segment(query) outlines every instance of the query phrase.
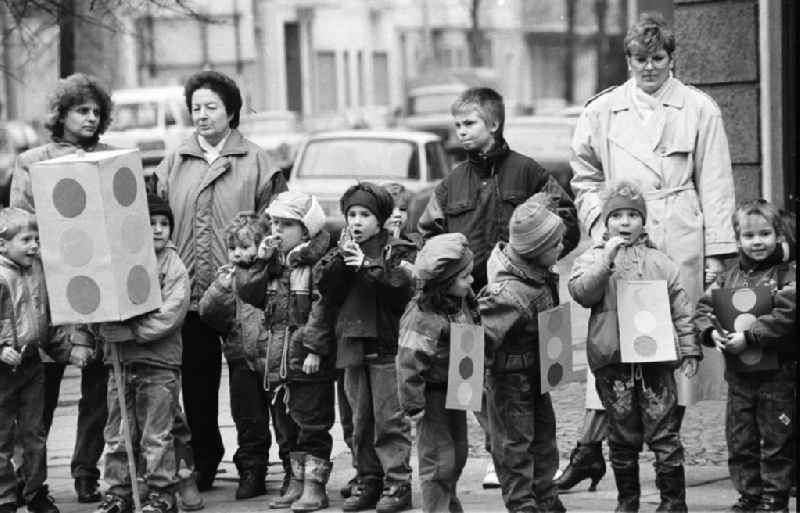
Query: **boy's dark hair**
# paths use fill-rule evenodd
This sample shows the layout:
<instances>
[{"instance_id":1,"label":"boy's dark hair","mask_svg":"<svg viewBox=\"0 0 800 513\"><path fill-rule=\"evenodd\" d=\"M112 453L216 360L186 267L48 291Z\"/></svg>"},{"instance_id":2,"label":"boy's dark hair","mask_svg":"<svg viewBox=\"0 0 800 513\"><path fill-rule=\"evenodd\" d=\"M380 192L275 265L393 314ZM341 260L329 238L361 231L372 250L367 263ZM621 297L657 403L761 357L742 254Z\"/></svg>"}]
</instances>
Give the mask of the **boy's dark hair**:
<instances>
[{"instance_id":1,"label":"boy's dark hair","mask_svg":"<svg viewBox=\"0 0 800 513\"><path fill-rule=\"evenodd\" d=\"M190 114L192 111L192 95L198 89L205 88L209 89L218 95L224 104L228 115L233 115L228 126L233 129L238 127L240 120L240 111L242 107L242 99L240 90L234 80L222 73L208 70L196 73L189 78L186 83L184 89L185 101Z\"/></svg>"},{"instance_id":2,"label":"boy's dark hair","mask_svg":"<svg viewBox=\"0 0 800 513\"><path fill-rule=\"evenodd\" d=\"M631 46L636 44L642 46L650 53L654 53L663 48L671 58L675 49L675 39L674 34L661 14L656 12L646 12L641 14L638 22L631 26L626 35L624 41L625 54L627 57L631 56Z\"/></svg>"},{"instance_id":3,"label":"boy's dark hair","mask_svg":"<svg viewBox=\"0 0 800 513\"><path fill-rule=\"evenodd\" d=\"M391 216L394 208L394 201L391 195L385 188L371 182L361 182L352 186L345 191L340 200L340 208L345 217L347 216L347 210L354 205L361 205L370 210L377 217L380 227Z\"/></svg>"},{"instance_id":4,"label":"boy's dark hair","mask_svg":"<svg viewBox=\"0 0 800 513\"><path fill-rule=\"evenodd\" d=\"M56 140L63 138L64 134L64 119L69 109L93 99L100 107L100 119L97 131L88 142L90 146L97 143L101 134L105 132L111 121L111 114L114 107L110 96L95 77L81 73L76 73L60 80L49 98L48 105L48 111L44 123L45 128L50 132L52 138Z\"/></svg>"},{"instance_id":5,"label":"boy's dark hair","mask_svg":"<svg viewBox=\"0 0 800 513\"><path fill-rule=\"evenodd\" d=\"M20 232L24 229L38 230L38 224L35 216L31 213L23 209L14 207L9 207L0 209L0 238L9 241Z\"/></svg>"},{"instance_id":6,"label":"boy's dark hair","mask_svg":"<svg viewBox=\"0 0 800 513\"><path fill-rule=\"evenodd\" d=\"M166 216L170 226L170 239L173 233L175 224L174 221L174 215L169 205L168 201L157 195L153 194L148 194L147 199L149 215L151 216L156 215L161 215Z\"/></svg>"},{"instance_id":7,"label":"boy's dark hair","mask_svg":"<svg viewBox=\"0 0 800 513\"><path fill-rule=\"evenodd\" d=\"M502 138L503 134L505 115L505 110L503 98L498 92L493 89L485 87L474 87L468 89L461 93L453 103L451 107L451 114L454 116L467 110L472 108L476 108L480 116L488 127L497 121L498 127L494 134L496 139Z\"/></svg>"},{"instance_id":8,"label":"boy's dark hair","mask_svg":"<svg viewBox=\"0 0 800 513\"><path fill-rule=\"evenodd\" d=\"M740 228L742 219L746 216L751 215L758 215L763 217L772 226L776 233L776 236L785 236L786 232L780 213L776 206L764 199L758 199L745 202L739 205L732 215L732 223L737 241L740 237Z\"/></svg>"},{"instance_id":9,"label":"boy's dark hair","mask_svg":"<svg viewBox=\"0 0 800 513\"><path fill-rule=\"evenodd\" d=\"M227 247L231 248L237 245L253 245L257 247L268 233L267 226L263 218L259 217L253 212L240 212L225 229L224 240Z\"/></svg>"}]
</instances>

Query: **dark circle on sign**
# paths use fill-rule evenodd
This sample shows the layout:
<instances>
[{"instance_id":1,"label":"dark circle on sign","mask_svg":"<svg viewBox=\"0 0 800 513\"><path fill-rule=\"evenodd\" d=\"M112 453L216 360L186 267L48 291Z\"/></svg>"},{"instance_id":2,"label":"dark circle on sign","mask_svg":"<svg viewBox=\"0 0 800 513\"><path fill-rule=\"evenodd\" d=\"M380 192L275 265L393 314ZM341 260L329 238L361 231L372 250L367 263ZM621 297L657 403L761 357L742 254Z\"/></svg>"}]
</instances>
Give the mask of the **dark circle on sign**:
<instances>
[{"instance_id":1,"label":"dark circle on sign","mask_svg":"<svg viewBox=\"0 0 800 513\"><path fill-rule=\"evenodd\" d=\"M463 357L459 363L459 373L462 379L467 380L473 375L474 371L474 365L472 359L468 357Z\"/></svg>"},{"instance_id":2,"label":"dark circle on sign","mask_svg":"<svg viewBox=\"0 0 800 513\"><path fill-rule=\"evenodd\" d=\"M146 302L150 294L150 278L148 273L144 267L140 265L136 265L129 271L127 279L127 290L128 296L132 303L136 305Z\"/></svg>"},{"instance_id":3,"label":"dark circle on sign","mask_svg":"<svg viewBox=\"0 0 800 513\"><path fill-rule=\"evenodd\" d=\"M650 357L655 355L657 351L657 342L653 338L646 335L641 335L643 336L636 337L633 342L634 350L636 353L644 357Z\"/></svg>"},{"instance_id":4,"label":"dark circle on sign","mask_svg":"<svg viewBox=\"0 0 800 513\"><path fill-rule=\"evenodd\" d=\"M554 333L558 331L562 325L563 319L562 310L555 310L550 316L548 322L548 328L551 333Z\"/></svg>"},{"instance_id":5,"label":"dark circle on sign","mask_svg":"<svg viewBox=\"0 0 800 513\"><path fill-rule=\"evenodd\" d=\"M751 347L745 350L739 354L739 359L745 364L750 365L754 365L761 361L763 354L761 347Z\"/></svg>"},{"instance_id":6,"label":"dark circle on sign","mask_svg":"<svg viewBox=\"0 0 800 513\"><path fill-rule=\"evenodd\" d=\"M461 349L464 353L470 353L474 350L475 341L473 333L470 331L463 331L462 334L460 343Z\"/></svg>"},{"instance_id":7,"label":"dark circle on sign","mask_svg":"<svg viewBox=\"0 0 800 513\"><path fill-rule=\"evenodd\" d=\"M547 372L547 376L548 382L550 386L554 386L558 385L561 381L563 377L564 373L563 366L559 363L553 363L549 368Z\"/></svg>"},{"instance_id":8,"label":"dark circle on sign","mask_svg":"<svg viewBox=\"0 0 800 513\"><path fill-rule=\"evenodd\" d=\"M86 204L86 192L79 182L70 178L65 178L58 181L53 189L52 196L53 203L57 211L63 216L67 218L73 218L79 215L85 210Z\"/></svg>"},{"instance_id":9,"label":"dark circle on sign","mask_svg":"<svg viewBox=\"0 0 800 513\"><path fill-rule=\"evenodd\" d=\"M77 312L85 315L94 312L100 304L100 288L94 280L86 276L79 275L74 277L68 282L67 287L66 294L69 305Z\"/></svg>"},{"instance_id":10,"label":"dark circle on sign","mask_svg":"<svg viewBox=\"0 0 800 513\"><path fill-rule=\"evenodd\" d=\"M113 190L114 196L121 206L128 207L135 201L137 193L137 187L136 178L132 170L127 167L120 167L113 176Z\"/></svg>"}]
</instances>

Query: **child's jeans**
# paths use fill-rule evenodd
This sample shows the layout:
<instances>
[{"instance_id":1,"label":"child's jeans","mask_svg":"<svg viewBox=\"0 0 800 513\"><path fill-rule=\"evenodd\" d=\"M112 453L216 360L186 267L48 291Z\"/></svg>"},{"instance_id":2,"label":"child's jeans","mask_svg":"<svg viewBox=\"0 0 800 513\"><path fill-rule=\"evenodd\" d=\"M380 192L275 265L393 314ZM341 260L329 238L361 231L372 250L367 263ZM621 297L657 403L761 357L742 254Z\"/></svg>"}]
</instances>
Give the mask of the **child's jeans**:
<instances>
[{"instance_id":1,"label":"child's jeans","mask_svg":"<svg viewBox=\"0 0 800 513\"><path fill-rule=\"evenodd\" d=\"M793 463L793 434L795 415L796 362L787 362L777 371L742 373L726 371L725 377L728 383L728 394L726 424L726 435L729 453L729 468L734 486L740 494L757 497L762 495L786 498L792 484L791 471Z\"/></svg>"},{"instance_id":2,"label":"child's jeans","mask_svg":"<svg viewBox=\"0 0 800 513\"><path fill-rule=\"evenodd\" d=\"M176 417L179 413L180 373L177 369L164 368L142 363L128 363L123 366L123 382L131 436L137 465L143 464L145 468L136 470L144 477L145 483L150 490L171 491L178 482L173 428ZM106 449L104 478L111 494L129 497L131 493L131 481L116 382L111 372L108 382L108 403L109 415L105 430Z\"/></svg>"},{"instance_id":3,"label":"child's jeans","mask_svg":"<svg viewBox=\"0 0 800 513\"><path fill-rule=\"evenodd\" d=\"M44 484L47 476L46 457L46 437L42 420L45 393L43 367L36 349L32 347L26 352L22 363L15 368L0 362L0 504L16 503L17 476L12 463L15 443L23 448L22 473L26 479L23 495L26 501L32 499Z\"/></svg>"},{"instance_id":4,"label":"child's jeans","mask_svg":"<svg viewBox=\"0 0 800 513\"><path fill-rule=\"evenodd\" d=\"M332 381L324 382L293 381L287 384L288 404L290 416L297 427L296 436L289 443L292 452L304 452L326 461L330 460L333 442L330 432L335 420L334 395L334 385Z\"/></svg>"}]
</instances>

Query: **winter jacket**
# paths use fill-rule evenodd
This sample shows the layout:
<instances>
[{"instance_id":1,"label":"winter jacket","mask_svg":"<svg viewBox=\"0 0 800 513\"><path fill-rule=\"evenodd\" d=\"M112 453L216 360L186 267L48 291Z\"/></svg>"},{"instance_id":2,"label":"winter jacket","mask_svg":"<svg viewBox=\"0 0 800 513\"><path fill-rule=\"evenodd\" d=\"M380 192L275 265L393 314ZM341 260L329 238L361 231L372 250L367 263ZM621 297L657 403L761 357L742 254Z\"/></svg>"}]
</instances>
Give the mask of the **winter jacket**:
<instances>
[{"instance_id":1,"label":"winter jacket","mask_svg":"<svg viewBox=\"0 0 800 513\"><path fill-rule=\"evenodd\" d=\"M604 242L598 243L577 258L573 266L568 284L568 289L573 299L583 307L591 309L587 340L587 353L589 366L593 372L607 365L621 362L617 305L617 280L666 280L671 314L679 361L687 357L701 358L702 354L692 326L692 306L681 283L677 265L666 255L654 247L647 235L643 234L637 242L630 246L621 246L611 268L607 265L603 254Z\"/></svg>"},{"instance_id":2,"label":"winter jacket","mask_svg":"<svg viewBox=\"0 0 800 513\"><path fill-rule=\"evenodd\" d=\"M182 362L182 347L181 330L189 305L190 284L187 271L174 246L171 242L162 250L157 253L157 262L161 289L162 303L158 310L137 316L120 323L129 329L132 335L131 340L120 343L115 343L122 363L141 363L164 368L179 369ZM106 362L111 363L107 355Z\"/></svg>"},{"instance_id":3,"label":"winter jacket","mask_svg":"<svg viewBox=\"0 0 800 513\"><path fill-rule=\"evenodd\" d=\"M267 350L269 331L265 323L263 310L245 302L238 296L235 283L235 273L236 267L231 264L227 264L218 270L217 277L205 292L200 300L198 313L203 321L219 333L223 338L223 351L227 362L245 361L248 367L263 376L266 368ZM277 371L273 377L277 380Z\"/></svg>"},{"instance_id":4,"label":"winter jacket","mask_svg":"<svg viewBox=\"0 0 800 513\"><path fill-rule=\"evenodd\" d=\"M769 313L758 316L756 321L744 332L748 345L757 344L766 349L772 349L778 352L781 360L798 360L796 313L796 262L782 262L773 256L762 262L755 262L740 254L739 262L726 271L718 280L711 284L697 304L693 320L702 344L709 347L715 347L711 336L712 326L706 314L714 312L712 294L714 289L766 286L772 290L773 304Z\"/></svg>"},{"instance_id":5,"label":"winter jacket","mask_svg":"<svg viewBox=\"0 0 800 513\"><path fill-rule=\"evenodd\" d=\"M506 243L498 243L491 254L489 267L492 271L488 277L489 283L478 297L481 320L485 333L487 361L486 366L492 373L524 372L532 374L538 383L539 366L539 343L538 313L553 307L559 303L558 292L558 275L543 267L522 259Z\"/></svg>"},{"instance_id":6,"label":"winter jacket","mask_svg":"<svg viewBox=\"0 0 800 513\"><path fill-rule=\"evenodd\" d=\"M502 139L486 156L470 153L468 160L459 164L436 187L418 223L418 229L426 239L442 233L457 232L466 235L474 255L475 291L486 283L486 263L496 242L508 242L508 223L515 208L536 193L542 192L557 198L557 212L565 223L564 249L561 256L565 255L577 246L580 236L575 206L569 196L552 176L534 160L509 149Z\"/></svg>"},{"instance_id":7,"label":"winter jacket","mask_svg":"<svg viewBox=\"0 0 800 513\"><path fill-rule=\"evenodd\" d=\"M187 268L191 282L191 310L197 310L202 295L215 278L218 269L227 262L227 249L224 239L224 228L242 211L261 212L278 193L287 190L284 177L268 156L267 152L243 137L239 131L234 129L230 132L219 157L211 165L205 161L195 133L176 150L165 158L155 171L157 193L169 201L175 220L172 238L175 242L180 256Z\"/></svg>"},{"instance_id":8,"label":"winter jacket","mask_svg":"<svg viewBox=\"0 0 800 513\"><path fill-rule=\"evenodd\" d=\"M321 231L313 239L294 248L285 258L276 251L265 260L259 259L249 268L237 268L235 275L236 292L243 301L263 311L267 334L266 344L268 383L276 385L288 381L330 381L334 379L335 354L328 346L331 340L328 336L315 340L305 333L304 328L312 309L312 303L318 300L318 293L313 290L312 275L312 266L324 256L330 244L330 235L325 231ZM309 376L302 371L303 362L310 351L321 356L320 371Z\"/></svg>"},{"instance_id":9,"label":"winter jacket","mask_svg":"<svg viewBox=\"0 0 800 513\"><path fill-rule=\"evenodd\" d=\"M425 409L425 388L446 389L448 379L450 346L450 323L475 324L480 323L476 300L471 296L463 299L450 297L434 298L417 295L410 301L400 322L398 350L396 358L399 397L401 408L409 415L413 415Z\"/></svg>"},{"instance_id":10,"label":"winter jacket","mask_svg":"<svg viewBox=\"0 0 800 513\"><path fill-rule=\"evenodd\" d=\"M320 306L313 309L309 322L312 332L316 334L324 333L327 327L332 325L340 353L349 351L349 339L370 338L377 340L378 358L372 363L392 363L396 356L399 330L399 321L414 291L414 282L409 273L399 265L402 260L413 264L418 247L410 240L392 238L386 230L381 230L376 236L360 244L366 258L359 270L346 266L339 248L334 246L315 266L313 272L315 286L322 297Z\"/></svg>"},{"instance_id":11,"label":"winter jacket","mask_svg":"<svg viewBox=\"0 0 800 513\"><path fill-rule=\"evenodd\" d=\"M31 186L30 167L35 163L75 153L79 150L90 152L110 150L115 148L99 142L88 149L65 141L58 141L45 144L28 150L19 155L16 159L10 189L9 206L23 209L34 214L35 209Z\"/></svg>"},{"instance_id":12,"label":"winter jacket","mask_svg":"<svg viewBox=\"0 0 800 513\"><path fill-rule=\"evenodd\" d=\"M23 347L32 352L38 348L60 363L68 363L72 344L90 347L94 346L93 339L85 332L76 332L73 326L51 327L47 294L41 262L36 259L31 267L24 268L0 254L0 347L9 345L20 351Z\"/></svg>"}]
</instances>

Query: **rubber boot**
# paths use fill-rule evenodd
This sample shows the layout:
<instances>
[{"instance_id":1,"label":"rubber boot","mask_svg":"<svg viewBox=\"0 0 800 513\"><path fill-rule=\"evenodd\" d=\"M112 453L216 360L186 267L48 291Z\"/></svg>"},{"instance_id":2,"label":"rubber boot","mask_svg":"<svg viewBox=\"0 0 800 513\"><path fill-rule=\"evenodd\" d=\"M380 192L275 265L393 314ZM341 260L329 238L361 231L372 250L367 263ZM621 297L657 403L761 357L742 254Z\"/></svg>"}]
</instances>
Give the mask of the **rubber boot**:
<instances>
[{"instance_id":1,"label":"rubber boot","mask_svg":"<svg viewBox=\"0 0 800 513\"><path fill-rule=\"evenodd\" d=\"M660 492L661 502L655 512L686 513L688 510L686 502L685 479L685 475L683 466L679 466L657 471L656 476L656 484Z\"/></svg>"},{"instance_id":2,"label":"rubber boot","mask_svg":"<svg viewBox=\"0 0 800 513\"><path fill-rule=\"evenodd\" d=\"M572 451L570 457L570 462L561 475L555 482L560 491L565 491L572 488L585 479L592 479L588 491L595 491L598 482L606 474L606 464L602 452L602 443L598 442L583 444L579 442L576 447Z\"/></svg>"},{"instance_id":3,"label":"rubber boot","mask_svg":"<svg viewBox=\"0 0 800 513\"><path fill-rule=\"evenodd\" d=\"M300 498L291 505L292 512L310 512L322 509L327 508L329 504L329 499L326 492L326 487L330 474L332 462L307 454L305 461L305 475L303 487L303 492Z\"/></svg>"},{"instance_id":4,"label":"rubber boot","mask_svg":"<svg viewBox=\"0 0 800 513\"><path fill-rule=\"evenodd\" d=\"M640 487L638 460L621 465L612 465L618 491L617 506L614 513L637 513L639 509L640 496L641 492Z\"/></svg>"},{"instance_id":5,"label":"rubber boot","mask_svg":"<svg viewBox=\"0 0 800 513\"><path fill-rule=\"evenodd\" d=\"M304 486L305 466L306 452L291 452L289 456L290 458L290 468L291 478L285 493L278 498L269 503L269 507L273 509L282 509L289 508L302 494Z\"/></svg>"},{"instance_id":6,"label":"rubber boot","mask_svg":"<svg viewBox=\"0 0 800 513\"><path fill-rule=\"evenodd\" d=\"M182 511L196 511L204 508L204 502L196 483L195 478L193 473L189 473L187 477L180 478L177 489L177 501Z\"/></svg>"}]
</instances>

